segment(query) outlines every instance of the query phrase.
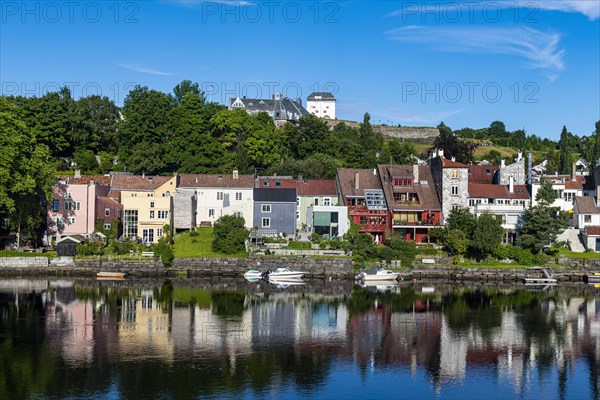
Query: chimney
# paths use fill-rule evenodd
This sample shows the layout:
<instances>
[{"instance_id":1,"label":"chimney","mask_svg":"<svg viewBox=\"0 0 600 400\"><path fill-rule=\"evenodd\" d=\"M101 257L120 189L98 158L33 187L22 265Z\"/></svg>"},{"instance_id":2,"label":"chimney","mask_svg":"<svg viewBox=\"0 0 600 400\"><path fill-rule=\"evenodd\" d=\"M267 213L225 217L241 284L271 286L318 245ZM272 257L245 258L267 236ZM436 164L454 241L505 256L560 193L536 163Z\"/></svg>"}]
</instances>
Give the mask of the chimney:
<instances>
[{"instance_id":1,"label":"chimney","mask_svg":"<svg viewBox=\"0 0 600 400\"><path fill-rule=\"evenodd\" d=\"M518 152L517 161L520 161L523 157L523 153L520 151Z\"/></svg>"},{"instance_id":2,"label":"chimney","mask_svg":"<svg viewBox=\"0 0 600 400\"><path fill-rule=\"evenodd\" d=\"M377 176L377 170L375 167L373 170L373 175L376 176Z\"/></svg>"},{"instance_id":3,"label":"chimney","mask_svg":"<svg viewBox=\"0 0 600 400\"><path fill-rule=\"evenodd\" d=\"M505 167L505 160L503 159L501 159L500 167L501 169Z\"/></svg>"},{"instance_id":4,"label":"chimney","mask_svg":"<svg viewBox=\"0 0 600 400\"><path fill-rule=\"evenodd\" d=\"M451 161L455 162L456 160L454 156L452 158L451 156Z\"/></svg>"},{"instance_id":5,"label":"chimney","mask_svg":"<svg viewBox=\"0 0 600 400\"><path fill-rule=\"evenodd\" d=\"M77 169L76 171L75 169L74 178L76 179L80 179L81 177L81 170Z\"/></svg>"},{"instance_id":6,"label":"chimney","mask_svg":"<svg viewBox=\"0 0 600 400\"><path fill-rule=\"evenodd\" d=\"M514 179L513 175L510 175L509 178L509 193L514 193Z\"/></svg>"},{"instance_id":7,"label":"chimney","mask_svg":"<svg viewBox=\"0 0 600 400\"><path fill-rule=\"evenodd\" d=\"M572 166L572 181L576 181L576 163L573 163Z\"/></svg>"},{"instance_id":8,"label":"chimney","mask_svg":"<svg viewBox=\"0 0 600 400\"><path fill-rule=\"evenodd\" d=\"M145 179L145 173L142 173L142 179Z\"/></svg>"},{"instance_id":9,"label":"chimney","mask_svg":"<svg viewBox=\"0 0 600 400\"><path fill-rule=\"evenodd\" d=\"M361 173L357 172L355 174L355 190L359 190L360 188L360 174Z\"/></svg>"},{"instance_id":10,"label":"chimney","mask_svg":"<svg viewBox=\"0 0 600 400\"><path fill-rule=\"evenodd\" d=\"M444 156L444 151L443 149L439 149L438 152L438 156L443 158Z\"/></svg>"},{"instance_id":11,"label":"chimney","mask_svg":"<svg viewBox=\"0 0 600 400\"><path fill-rule=\"evenodd\" d=\"M236 169L234 169L232 175L233 180L239 180L239 171Z\"/></svg>"},{"instance_id":12,"label":"chimney","mask_svg":"<svg viewBox=\"0 0 600 400\"><path fill-rule=\"evenodd\" d=\"M303 176L302 174L298 174L298 181L301 182L303 181Z\"/></svg>"},{"instance_id":13,"label":"chimney","mask_svg":"<svg viewBox=\"0 0 600 400\"><path fill-rule=\"evenodd\" d=\"M531 150L528 154L528 184L531 184L532 182L532 171L533 167L532 160L532 153Z\"/></svg>"},{"instance_id":14,"label":"chimney","mask_svg":"<svg viewBox=\"0 0 600 400\"><path fill-rule=\"evenodd\" d=\"M413 174L415 183L416 183L420 181L419 174L419 165L417 164L413 164Z\"/></svg>"}]
</instances>

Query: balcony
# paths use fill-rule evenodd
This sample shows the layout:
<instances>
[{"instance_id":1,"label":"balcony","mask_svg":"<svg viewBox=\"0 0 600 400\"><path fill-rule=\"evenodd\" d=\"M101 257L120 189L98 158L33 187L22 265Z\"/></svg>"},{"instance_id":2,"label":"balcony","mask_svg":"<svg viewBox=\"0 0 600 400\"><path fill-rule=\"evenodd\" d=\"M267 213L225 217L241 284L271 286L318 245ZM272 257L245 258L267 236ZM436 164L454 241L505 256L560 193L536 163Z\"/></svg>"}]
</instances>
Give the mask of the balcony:
<instances>
[{"instance_id":1,"label":"balcony","mask_svg":"<svg viewBox=\"0 0 600 400\"><path fill-rule=\"evenodd\" d=\"M383 224L369 224L365 225L360 225L359 230L359 232L384 232L386 228L387 227Z\"/></svg>"},{"instance_id":2,"label":"balcony","mask_svg":"<svg viewBox=\"0 0 600 400\"><path fill-rule=\"evenodd\" d=\"M417 227L421 226L428 227L437 226L441 226L441 223L434 220L430 220L411 222L403 220L394 220L393 222L393 226L396 227Z\"/></svg>"}]
</instances>

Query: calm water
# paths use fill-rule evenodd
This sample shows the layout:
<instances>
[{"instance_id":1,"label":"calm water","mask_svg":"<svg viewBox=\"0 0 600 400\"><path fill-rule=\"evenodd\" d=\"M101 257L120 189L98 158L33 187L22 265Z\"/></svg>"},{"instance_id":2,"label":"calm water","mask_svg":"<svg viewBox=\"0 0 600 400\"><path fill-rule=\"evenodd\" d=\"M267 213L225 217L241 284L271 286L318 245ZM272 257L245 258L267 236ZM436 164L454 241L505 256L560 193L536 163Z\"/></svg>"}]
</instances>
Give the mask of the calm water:
<instances>
[{"instance_id":1,"label":"calm water","mask_svg":"<svg viewBox=\"0 0 600 400\"><path fill-rule=\"evenodd\" d=\"M600 399L600 289L581 285L536 292L516 287L497 288L457 287L435 285L362 288L345 281L311 281L302 286L278 287L236 280L195 281L191 280L105 282L49 279L21 280L0 279L0 399L37 398L361 398L515 398Z\"/></svg>"}]
</instances>

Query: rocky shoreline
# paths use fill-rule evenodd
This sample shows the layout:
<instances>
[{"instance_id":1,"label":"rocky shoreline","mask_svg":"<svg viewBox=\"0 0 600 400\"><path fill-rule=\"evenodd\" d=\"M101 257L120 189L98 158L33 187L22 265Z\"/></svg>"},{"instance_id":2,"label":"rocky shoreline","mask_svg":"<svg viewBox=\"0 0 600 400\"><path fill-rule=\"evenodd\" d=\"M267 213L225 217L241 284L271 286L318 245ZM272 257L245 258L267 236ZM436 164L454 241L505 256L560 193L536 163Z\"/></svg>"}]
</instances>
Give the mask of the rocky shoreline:
<instances>
[{"instance_id":1,"label":"rocky shoreline","mask_svg":"<svg viewBox=\"0 0 600 400\"><path fill-rule=\"evenodd\" d=\"M163 268L161 261L148 260L66 259L49 260L43 257L13 257L0 259L0 276L49 276L94 277L98 271L123 272L132 277L233 277L240 276L249 269L265 270L282 264L292 269L307 271L306 278L327 279L352 279L357 272L352 265L352 260L347 258L291 258L279 257L175 259L171 268ZM542 276L540 271L524 269L466 268L432 266L428 267L421 266L401 271L400 278L404 281L428 281L502 283L511 284L523 282L525 278L534 278ZM588 263L581 265L571 265L552 270L553 277L559 282L583 282L586 276L600 271L600 262Z\"/></svg>"}]
</instances>

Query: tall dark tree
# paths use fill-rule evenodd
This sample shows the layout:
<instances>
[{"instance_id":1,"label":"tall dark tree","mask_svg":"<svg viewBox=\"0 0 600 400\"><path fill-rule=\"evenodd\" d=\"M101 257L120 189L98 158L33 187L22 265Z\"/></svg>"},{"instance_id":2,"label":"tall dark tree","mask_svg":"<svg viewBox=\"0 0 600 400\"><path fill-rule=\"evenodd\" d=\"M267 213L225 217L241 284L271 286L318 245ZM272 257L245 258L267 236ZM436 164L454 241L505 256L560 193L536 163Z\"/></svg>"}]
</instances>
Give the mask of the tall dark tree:
<instances>
[{"instance_id":1,"label":"tall dark tree","mask_svg":"<svg viewBox=\"0 0 600 400\"><path fill-rule=\"evenodd\" d=\"M472 246L482 254L490 254L502 241L504 230L502 226L502 216L494 215L486 211L477 218L473 233Z\"/></svg>"},{"instance_id":2,"label":"tall dark tree","mask_svg":"<svg viewBox=\"0 0 600 400\"><path fill-rule=\"evenodd\" d=\"M198 82L193 82L189 80L183 80L181 83L177 84L173 90L175 101L180 104L184 96L189 93L195 97L200 97L204 103L205 100L204 92L201 91Z\"/></svg>"},{"instance_id":3,"label":"tall dark tree","mask_svg":"<svg viewBox=\"0 0 600 400\"><path fill-rule=\"evenodd\" d=\"M595 130L593 136L592 134L593 142L593 150L590 155L588 161L592 163L594 165L598 165L598 161L600 158L600 121L595 122Z\"/></svg>"},{"instance_id":4,"label":"tall dark tree","mask_svg":"<svg viewBox=\"0 0 600 400\"><path fill-rule=\"evenodd\" d=\"M560 138L559 145L559 149L560 151L558 167L559 173L564 174L568 174L571 169L570 157L571 151L569 144L569 134L565 125L563 127Z\"/></svg>"},{"instance_id":5,"label":"tall dark tree","mask_svg":"<svg viewBox=\"0 0 600 400\"><path fill-rule=\"evenodd\" d=\"M434 144L431 150L440 149L444 150L444 156L447 158L455 157L456 161L467 164L472 162L474 159L474 152L477 147L475 143L470 142L459 139L448 126L447 126L442 122L437 127L440 133L438 137L435 138Z\"/></svg>"},{"instance_id":6,"label":"tall dark tree","mask_svg":"<svg viewBox=\"0 0 600 400\"><path fill-rule=\"evenodd\" d=\"M77 149L85 149L93 151L96 155L99 151L106 151L113 154L116 153L117 145L117 125L120 120L120 111L117 105L107 97L101 97L95 95L81 98L75 102L72 114L73 121L72 144Z\"/></svg>"}]
</instances>

